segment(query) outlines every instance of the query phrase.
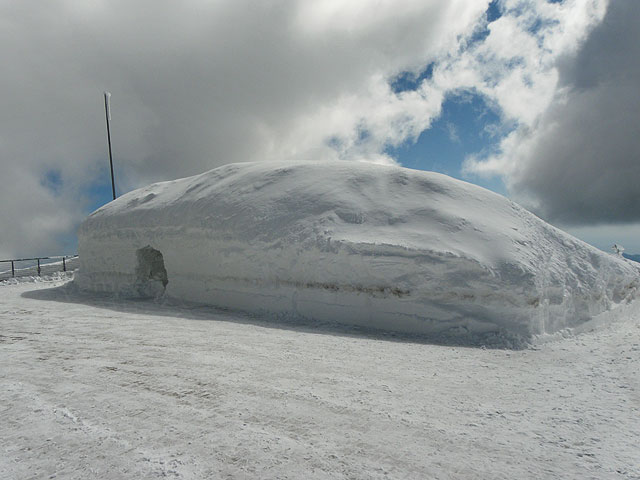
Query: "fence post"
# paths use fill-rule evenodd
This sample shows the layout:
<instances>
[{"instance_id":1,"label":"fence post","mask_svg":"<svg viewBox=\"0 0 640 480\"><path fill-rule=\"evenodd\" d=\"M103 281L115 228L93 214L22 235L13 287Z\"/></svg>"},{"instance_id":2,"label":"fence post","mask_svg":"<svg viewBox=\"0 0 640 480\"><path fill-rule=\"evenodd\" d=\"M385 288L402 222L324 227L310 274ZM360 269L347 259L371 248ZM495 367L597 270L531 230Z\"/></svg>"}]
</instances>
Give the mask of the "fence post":
<instances>
[{"instance_id":1,"label":"fence post","mask_svg":"<svg viewBox=\"0 0 640 480\"><path fill-rule=\"evenodd\" d=\"M66 267L65 258L63 255L63 271L66 272Z\"/></svg>"},{"instance_id":2,"label":"fence post","mask_svg":"<svg viewBox=\"0 0 640 480\"><path fill-rule=\"evenodd\" d=\"M40 258L37 258L37 268L38 276L42 276L41 275Z\"/></svg>"},{"instance_id":3,"label":"fence post","mask_svg":"<svg viewBox=\"0 0 640 480\"><path fill-rule=\"evenodd\" d=\"M12 259L11 263L12 271L12 277L15 277L15 273L14 262Z\"/></svg>"}]
</instances>

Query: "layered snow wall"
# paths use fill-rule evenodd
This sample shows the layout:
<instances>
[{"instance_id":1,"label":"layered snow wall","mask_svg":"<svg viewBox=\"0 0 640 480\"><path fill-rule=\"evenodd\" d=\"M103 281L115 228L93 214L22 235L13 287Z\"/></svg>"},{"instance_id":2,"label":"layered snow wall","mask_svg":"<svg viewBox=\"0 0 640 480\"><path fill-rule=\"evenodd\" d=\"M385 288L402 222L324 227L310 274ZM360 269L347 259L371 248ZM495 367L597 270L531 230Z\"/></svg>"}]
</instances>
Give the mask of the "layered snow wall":
<instances>
[{"instance_id":1,"label":"layered snow wall","mask_svg":"<svg viewBox=\"0 0 640 480\"><path fill-rule=\"evenodd\" d=\"M128 193L88 216L79 231L80 271L75 280L82 289L138 296L161 295L252 312L269 312L409 333L450 335L501 332L525 338L577 325L623 301L634 298L639 291L638 268L624 260L598 250L553 227L506 198L479 187L439 174L396 167L347 162L281 164L264 162L227 165L193 177L156 184Z\"/></svg>"}]
</instances>

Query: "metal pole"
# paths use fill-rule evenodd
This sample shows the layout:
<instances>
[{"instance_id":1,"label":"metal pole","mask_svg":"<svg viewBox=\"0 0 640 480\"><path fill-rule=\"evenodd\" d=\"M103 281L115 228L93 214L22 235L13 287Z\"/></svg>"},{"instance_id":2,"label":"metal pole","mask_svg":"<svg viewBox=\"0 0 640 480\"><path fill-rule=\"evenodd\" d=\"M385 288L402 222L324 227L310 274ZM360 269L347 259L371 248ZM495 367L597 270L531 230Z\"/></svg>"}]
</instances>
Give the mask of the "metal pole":
<instances>
[{"instance_id":1,"label":"metal pole","mask_svg":"<svg viewBox=\"0 0 640 480\"><path fill-rule=\"evenodd\" d=\"M114 174L112 156L112 151L110 131L110 98L111 94L105 91L104 94L105 110L107 131L110 166L113 199L116 200L116 195L114 178Z\"/></svg>"},{"instance_id":2,"label":"metal pole","mask_svg":"<svg viewBox=\"0 0 640 480\"><path fill-rule=\"evenodd\" d=\"M62 261L63 265L63 271L66 272L66 267L65 258L64 256Z\"/></svg>"},{"instance_id":3,"label":"metal pole","mask_svg":"<svg viewBox=\"0 0 640 480\"><path fill-rule=\"evenodd\" d=\"M12 259L11 263L12 271L12 277L15 277L15 273L14 262Z\"/></svg>"},{"instance_id":4,"label":"metal pole","mask_svg":"<svg viewBox=\"0 0 640 480\"><path fill-rule=\"evenodd\" d=\"M37 268L38 276L42 275L41 274L40 259L39 257L37 260Z\"/></svg>"}]
</instances>

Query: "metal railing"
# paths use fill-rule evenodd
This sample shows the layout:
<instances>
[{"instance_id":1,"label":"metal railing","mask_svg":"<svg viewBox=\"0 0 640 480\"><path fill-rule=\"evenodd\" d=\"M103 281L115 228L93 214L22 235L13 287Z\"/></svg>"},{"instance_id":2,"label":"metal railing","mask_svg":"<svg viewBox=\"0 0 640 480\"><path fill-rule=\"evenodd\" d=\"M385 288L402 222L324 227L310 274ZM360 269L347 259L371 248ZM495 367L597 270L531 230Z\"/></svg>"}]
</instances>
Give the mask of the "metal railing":
<instances>
[{"instance_id":1,"label":"metal railing","mask_svg":"<svg viewBox=\"0 0 640 480\"><path fill-rule=\"evenodd\" d=\"M0 260L0 264L11 263L11 277L22 276L27 276L37 272L37 276L41 276L43 269L46 265L48 273L59 271L67 272L68 262L79 257L76 255L66 255L64 256L56 256L40 257ZM16 268L16 264L25 262L36 262L36 264L25 268ZM0 268L0 279L4 277L8 277L9 270L3 271Z\"/></svg>"}]
</instances>

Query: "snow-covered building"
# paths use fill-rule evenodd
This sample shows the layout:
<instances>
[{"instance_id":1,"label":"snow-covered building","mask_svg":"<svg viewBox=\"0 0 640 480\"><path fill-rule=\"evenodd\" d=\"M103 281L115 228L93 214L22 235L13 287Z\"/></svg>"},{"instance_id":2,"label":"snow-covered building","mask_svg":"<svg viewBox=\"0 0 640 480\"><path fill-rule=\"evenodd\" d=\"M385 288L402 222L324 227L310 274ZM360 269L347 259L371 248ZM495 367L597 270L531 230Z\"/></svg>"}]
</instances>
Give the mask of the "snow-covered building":
<instances>
[{"instance_id":1,"label":"snow-covered building","mask_svg":"<svg viewBox=\"0 0 640 480\"><path fill-rule=\"evenodd\" d=\"M263 163L230 164L190 178L155 184L124 195L91 214L79 229L80 270L75 281L82 289L145 296L161 295L252 312L268 312L411 333L449 335L503 332L524 338L577 325L639 293L638 269L625 260L600 251L555 228L504 197L477 186L435 173L352 162L304 163Z\"/></svg>"}]
</instances>

